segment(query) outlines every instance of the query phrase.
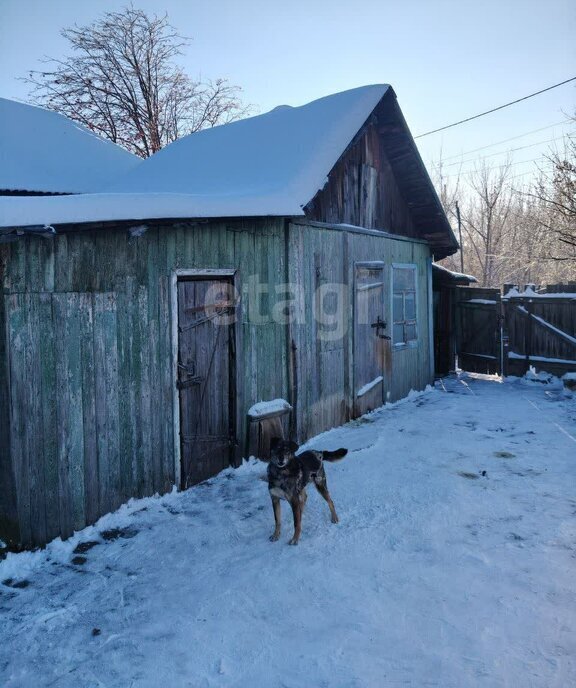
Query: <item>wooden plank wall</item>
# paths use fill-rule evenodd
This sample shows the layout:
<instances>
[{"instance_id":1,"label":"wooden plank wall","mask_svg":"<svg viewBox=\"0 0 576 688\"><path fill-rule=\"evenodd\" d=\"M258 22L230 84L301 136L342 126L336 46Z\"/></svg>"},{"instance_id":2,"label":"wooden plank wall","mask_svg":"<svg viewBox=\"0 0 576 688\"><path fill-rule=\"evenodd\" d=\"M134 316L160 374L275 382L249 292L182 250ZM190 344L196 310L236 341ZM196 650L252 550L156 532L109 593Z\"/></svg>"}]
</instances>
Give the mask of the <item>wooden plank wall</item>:
<instances>
[{"instance_id":1,"label":"wooden plank wall","mask_svg":"<svg viewBox=\"0 0 576 688\"><path fill-rule=\"evenodd\" d=\"M285 237L283 221L237 222L151 227L142 237L132 238L124 228L60 234L48 240L28 236L1 248L7 264L3 275L0 314L0 335L6 309L8 353L0 357L0 369L9 360L11 390L7 389L7 374L0 375L0 430L6 425L9 402L12 432L1 433L2 467L0 490L8 496L16 494L20 535L9 532L16 510L4 501L0 513L0 533L25 545L41 544L60 534L65 537L132 497L168 491L175 482L170 280L172 271L179 268L238 269L240 276L257 275L259 280L273 284L285 281ZM239 367L239 441L245 439L245 409L258 400L287 396L287 352L285 326L276 326L269 317L257 324L248 322L248 312L241 307L240 345L246 356Z\"/></svg>"},{"instance_id":2,"label":"wooden plank wall","mask_svg":"<svg viewBox=\"0 0 576 688\"><path fill-rule=\"evenodd\" d=\"M0 321L6 319L7 354L0 362L9 360L10 390L0 384L0 423L6 424L6 404L10 409L10 447L12 470L0 476L3 493L17 495L20 544L42 544L57 535L67 536L132 497L168 491L175 481L170 279L174 269L237 269L236 283L241 295L238 361L238 441L246 438L245 411L254 402L281 397L293 400L291 383L298 379L297 434L300 440L349 420L352 398L352 332L348 329L343 338L318 338L319 330L331 330L315 319L321 306L312 296L321 285L345 284L347 323L351 323L354 261L379 260L386 262L386 283L390 285L392 262L418 264L418 347L394 352L387 398L393 401L430 382L426 267L430 248L422 243L294 223L287 226L282 219L151 226L143 236L133 239L125 229L117 228L59 234L52 239L25 237L1 248L6 260ZM304 319L295 326L275 323L270 311L282 296L282 284L290 281L303 286ZM249 311L255 301L250 292L250 276L271 289L259 296L259 318ZM0 513L0 528L7 533L9 506ZM328 294L324 305L331 314L337 300ZM391 298L386 298L384 317L390 322ZM295 369L292 364L291 341L296 344Z\"/></svg>"},{"instance_id":3,"label":"wooden plank wall","mask_svg":"<svg viewBox=\"0 0 576 688\"><path fill-rule=\"evenodd\" d=\"M418 233L414 225L410 207L400 191L385 150L376 119L368 123L331 171L326 185L306 207L306 214L309 219L328 223L344 223L362 227L391 231L407 237L417 237Z\"/></svg>"},{"instance_id":4,"label":"wooden plank wall","mask_svg":"<svg viewBox=\"0 0 576 688\"><path fill-rule=\"evenodd\" d=\"M391 323L391 267L393 263L415 263L418 267L418 319L419 337L417 347L392 351L392 372L388 387L385 391L387 402L403 398L411 389L420 390L432 381L430 355L427 263L429 248L424 244L335 229L315 227L293 222L289 234L289 269L290 281L303 284L306 297L304 323L291 327L290 335L296 346L296 364L299 383L297 405L297 433L299 441L349 420L352 412L353 368L353 344L351 327L347 329L343 338L335 341L318 341L319 326L313 314L318 305L311 296L320 283L343 283L347 285L347 322L352 326L352 293L355 261L385 261L385 282L387 286L383 318Z\"/></svg>"},{"instance_id":5,"label":"wooden plank wall","mask_svg":"<svg viewBox=\"0 0 576 688\"><path fill-rule=\"evenodd\" d=\"M7 334L4 297L0 297L0 512L1 536L10 541L17 541L18 535L18 519L16 498L15 477L12 469L10 441L9 388L8 363L6 346ZM2 280L6 269L8 254L8 245L0 245L0 280Z\"/></svg>"}]
</instances>

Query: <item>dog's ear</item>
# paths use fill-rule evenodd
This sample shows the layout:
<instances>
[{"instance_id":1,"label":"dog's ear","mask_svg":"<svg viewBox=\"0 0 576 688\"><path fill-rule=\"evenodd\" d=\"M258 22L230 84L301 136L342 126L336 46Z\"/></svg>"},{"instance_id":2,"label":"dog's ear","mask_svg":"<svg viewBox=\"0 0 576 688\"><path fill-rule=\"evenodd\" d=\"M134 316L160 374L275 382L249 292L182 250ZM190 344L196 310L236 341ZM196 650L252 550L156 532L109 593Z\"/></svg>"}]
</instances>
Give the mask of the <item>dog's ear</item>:
<instances>
[{"instance_id":1,"label":"dog's ear","mask_svg":"<svg viewBox=\"0 0 576 688\"><path fill-rule=\"evenodd\" d=\"M270 450L272 450L276 449L278 445L282 440L282 438L278 437L272 437L270 441Z\"/></svg>"},{"instance_id":2,"label":"dog's ear","mask_svg":"<svg viewBox=\"0 0 576 688\"><path fill-rule=\"evenodd\" d=\"M291 452L295 453L298 450L299 446L296 442L290 440L287 444Z\"/></svg>"}]
</instances>

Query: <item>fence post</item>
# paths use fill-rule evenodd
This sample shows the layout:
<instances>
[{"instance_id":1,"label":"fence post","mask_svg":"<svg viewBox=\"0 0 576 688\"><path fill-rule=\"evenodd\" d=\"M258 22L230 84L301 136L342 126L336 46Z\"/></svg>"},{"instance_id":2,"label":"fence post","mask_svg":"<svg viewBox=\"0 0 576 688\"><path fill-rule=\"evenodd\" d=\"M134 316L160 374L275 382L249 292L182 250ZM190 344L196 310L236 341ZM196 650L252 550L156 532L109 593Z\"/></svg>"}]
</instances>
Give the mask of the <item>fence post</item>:
<instances>
[{"instance_id":1,"label":"fence post","mask_svg":"<svg viewBox=\"0 0 576 688\"><path fill-rule=\"evenodd\" d=\"M527 323L525 331L525 353L526 357L525 366L525 372L528 372L530 367L530 357L532 353L533 325L533 302L530 298L526 303L527 317Z\"/></svg>"},{"instance_id":2,"label":"fence post","mask_svg":"<svg viewBox=\"0 0 576 688\"><path fill-rule=\"evenodd\" d=\"M507 309L508 303L504 300L500 300L500 312L499 316L500 322L500 375L505 378L508 374L508 363L509 359L508 355L509 349L509 340L506 315L507 315Z\"/></svg>"}]
</instances>

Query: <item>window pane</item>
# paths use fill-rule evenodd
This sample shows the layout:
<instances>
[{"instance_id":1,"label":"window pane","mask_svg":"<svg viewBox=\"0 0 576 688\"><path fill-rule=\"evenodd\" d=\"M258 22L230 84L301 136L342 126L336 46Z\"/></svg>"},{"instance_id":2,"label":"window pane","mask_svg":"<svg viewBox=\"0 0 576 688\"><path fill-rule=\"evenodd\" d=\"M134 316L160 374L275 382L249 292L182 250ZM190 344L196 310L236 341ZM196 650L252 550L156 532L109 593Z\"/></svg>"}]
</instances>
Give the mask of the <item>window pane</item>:
<instances>
[{"instance_id":1,"label":"window pane","mask_svg":"<svg viewBox=\"0 0 576 688\"><path fill-rule=\"evenodd\" d=\"M403 297L402 293L394 293L393 298L393 320L396 322L400 322L404 320Z\"/></svg>"},{"instance_id":2,"label":"window pane","mask_svg":"<svg viewBox=\"0 0 576 688\"><path fill-rule=\"evenodd\" d=\"M416 340L416 327L415 323L406 323L405 328L406 340L407 342Z\"/></svg>"},{"instance_id":3,"label":"window pane","mask_svg":"<svg viewBox=\"0 0 576 688\"><path fill-rule=\"evenodd\" d=\"M405 292L405 316L406 320L416 320L416 311L415 292Z\"/></svg>"},{"instance_id":4,"label":"window pane","mask_svg":"<svg viewBox=\"0 0 576 688\"><path fill-rule=\"evenodd\" d=\"M415 270L411 268L393 268L393 290L415 290Z\"/></svg>"},{"instance_id":5,"label":"window pane","mask_svg":"<svg viewBox=\"0 0 576 688\"><path fill-rule=\"evenodd\" d=\"M357 279L364 281L381 281L383 268L381 267L375 267L357 266L356 271Z\"/></svg>"},{"instance_id":6,"label":"window pane","mask_svg":"<svg viewBox=\"0 0 576 688\"><path fill-rule=\"evenodd\" d=\"M401 323L399 324L394 324L393 329L393 343L404 343L404 327Z\"/></svg>"}]
</instances>

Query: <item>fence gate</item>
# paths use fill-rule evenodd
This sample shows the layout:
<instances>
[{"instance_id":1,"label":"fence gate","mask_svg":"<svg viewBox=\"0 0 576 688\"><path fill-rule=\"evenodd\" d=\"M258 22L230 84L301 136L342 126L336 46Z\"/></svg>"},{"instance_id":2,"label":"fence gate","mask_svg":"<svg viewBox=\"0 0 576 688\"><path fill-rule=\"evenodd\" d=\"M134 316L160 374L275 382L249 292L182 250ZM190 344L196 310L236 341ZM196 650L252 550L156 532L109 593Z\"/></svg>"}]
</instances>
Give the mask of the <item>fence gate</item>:
<instances>
[{"instance_id":1,"label":"fence gate","mask_svg":"<svg viewBox=\"0 0 576 688\"><path fill-rule=\"evenodd\" d=\"M456 343L456 352L458 359L458 367L469 372L496 374L501 373L501 295L499 289L458 287L456 291L457 296L455 305Z\"/></svg>"}]
</instances>

